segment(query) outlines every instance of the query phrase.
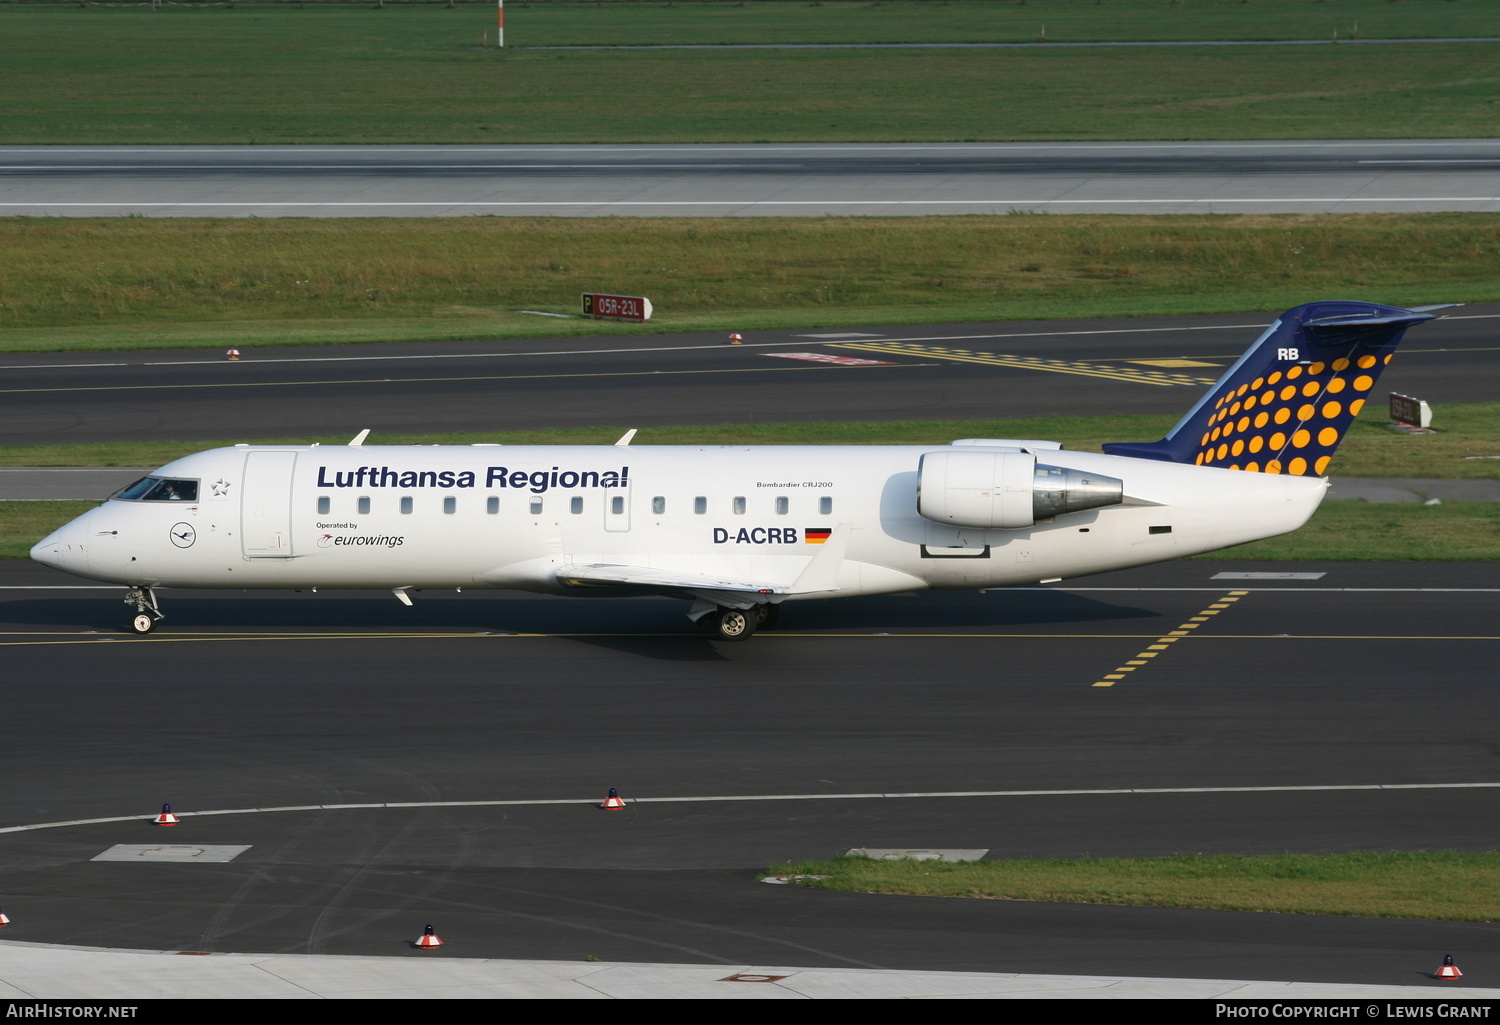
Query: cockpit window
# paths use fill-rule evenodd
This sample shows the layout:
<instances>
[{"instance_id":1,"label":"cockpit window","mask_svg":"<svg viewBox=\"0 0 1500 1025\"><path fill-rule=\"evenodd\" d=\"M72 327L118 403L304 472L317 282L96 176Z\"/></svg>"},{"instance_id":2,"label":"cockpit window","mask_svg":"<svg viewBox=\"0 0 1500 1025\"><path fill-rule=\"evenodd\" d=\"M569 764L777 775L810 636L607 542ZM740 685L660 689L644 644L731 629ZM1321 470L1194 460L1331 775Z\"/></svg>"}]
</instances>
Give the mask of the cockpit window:
<instances>
[{"instance_id":1,"label":"cockpit window","mask_svg":"<svg viewBox=\"0 0 1500 1025\"><path fill-rule=\"evenodd\" d=\"M194 480L164 479L144 496L144 500L151 501L173 500L194 502L198 499L198 481Z\"/></svg>"},{"instance_id":2,"label":"cockpit window","mask_svg":"<svg viewBox=\"0 0 1500 1025\"><path fill-rule=\"evenodd\" d=\"M113 496L118 499L139 499L153 486L158 483L158 478L146 477L135 482Z\"/></svg>"},{"instance_id":3,"label":"cockpit window","mask_svg":"<svg viewBox=\"0 0 1500 1025\"><path fill-rule=\"evenodd\" d=\"M115 496L117 499L155 501L176 501L197 502L199 481L195 480L171 479L163 479L147 477L131 485Z\"/></svg>"}]
</instances>

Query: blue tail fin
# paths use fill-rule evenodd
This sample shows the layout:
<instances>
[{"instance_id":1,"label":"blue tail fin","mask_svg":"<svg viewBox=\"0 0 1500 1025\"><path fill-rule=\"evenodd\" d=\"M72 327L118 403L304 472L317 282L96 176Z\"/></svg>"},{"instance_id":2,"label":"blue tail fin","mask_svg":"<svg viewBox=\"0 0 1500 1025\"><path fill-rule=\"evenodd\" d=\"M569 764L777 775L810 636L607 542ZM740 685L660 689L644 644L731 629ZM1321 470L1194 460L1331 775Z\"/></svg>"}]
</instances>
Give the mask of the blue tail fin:
<instances>
[{"instance_id":1,"label":"blue tail fin","mask_svg":"<svg viewBox=\"0 0 1500 1025\"><path fill-rule=\"evenodd\" d=\"M1284 313L1161 441L1150 443L1109 442L1102 447L1109 454L1260 472L1322 477L1332 456L1409 326L1435 318L1428 313L1361 302L1325 301L1301 305Z\"/></svg>"}]
</instances>

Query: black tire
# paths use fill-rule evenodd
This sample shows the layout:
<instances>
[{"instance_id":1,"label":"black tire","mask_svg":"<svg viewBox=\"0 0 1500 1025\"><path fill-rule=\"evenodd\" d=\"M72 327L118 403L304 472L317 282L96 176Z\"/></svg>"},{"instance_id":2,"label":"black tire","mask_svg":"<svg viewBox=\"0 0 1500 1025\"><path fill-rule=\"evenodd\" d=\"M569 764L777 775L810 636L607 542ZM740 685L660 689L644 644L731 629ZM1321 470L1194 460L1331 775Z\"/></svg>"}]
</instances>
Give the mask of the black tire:
<instances>
[{"instance_id":1,"label":"black tire","mask_svg":"<svg viewBox=\"0 0 1500 1025\"><path fill-rule=\"evenodd\" d=\"M144 612L139 612L133 618L131 624L131 628L133 632L139 635L144 635L153 632L157 624L157 620L148 613Z\"/></svg>"},{"instance_id":2,"label":"black tire","mask_svg":"<svg viewBox=\"0 0 1500 1025\"><path fill-rule=\"evenodd\" d=\"M745 641L755 632L757 615L754 610L725 609L720 608L706 618L712 622L712 636L718 640L729 641Z\"/></svg>"},{"instance_id":3,"label":"black tire","mask_svg":"<svg viewBox=\"0 0 1500 1025\"><path fill-rule=\"evenodd\" d=\"M779 621L780 609L779 604L763 603L756 606L757 619L756 624L756 630L772 629Z\"/></svg>"}]
</instances>

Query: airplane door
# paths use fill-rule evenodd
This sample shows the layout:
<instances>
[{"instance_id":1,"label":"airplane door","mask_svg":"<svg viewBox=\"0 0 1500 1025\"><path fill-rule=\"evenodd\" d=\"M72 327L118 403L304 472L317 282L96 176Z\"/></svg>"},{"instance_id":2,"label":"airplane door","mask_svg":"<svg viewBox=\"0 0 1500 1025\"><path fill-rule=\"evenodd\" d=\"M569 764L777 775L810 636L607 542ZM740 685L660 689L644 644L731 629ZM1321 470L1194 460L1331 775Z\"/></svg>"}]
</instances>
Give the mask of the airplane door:
<instances>
[{"instance_id":1,"label":"airplane door","mask_svg":"<svg viewBox=\"0 0 1500 1025\"><path fill-rule=\"evenodd\" d=\"M630 491L627 487L610 492L604 502L604 525L607 532L623 532L630 530Z\"/></svg>"},{"instance_id":2,"label":"airplane door","mask_svg":"<svg viewBox=\"0 0 1500 1025\"><path fill-rule=\"evenodd\" d=\"M265 558L290 558L293 554L291 527L292 480L297 453L281 451L247 453L241 502L242 506L241 536L243 554L248 557Z\"/></svg>"}]
</instances>

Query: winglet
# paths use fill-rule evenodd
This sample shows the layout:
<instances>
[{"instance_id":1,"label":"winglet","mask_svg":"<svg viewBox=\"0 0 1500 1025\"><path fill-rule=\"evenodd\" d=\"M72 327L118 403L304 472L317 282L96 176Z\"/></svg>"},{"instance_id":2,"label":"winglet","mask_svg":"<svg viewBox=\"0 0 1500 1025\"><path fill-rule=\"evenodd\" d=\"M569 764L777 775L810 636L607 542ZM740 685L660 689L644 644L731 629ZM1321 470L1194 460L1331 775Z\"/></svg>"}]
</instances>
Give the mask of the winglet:
<instances>
[{"instance_id":1,"label":"winglet","mask_svg":"<svg viewBox=\"0 0 1500 1025\"><path fill-rule=\"evenodd\" d=\"M372 431L368 428L360 431L351 441L347 443L348 447L358 447L362 446L364 442Z\"/></svg>"},{"instance_id":2,"label":"winglet","mask_svg":"<svg viewBox=\"0 0 1500 1025\"><path fill-rule=\"evenodd\" d=\"M638 430L633 428L629 430L618 440L614 443L615 447L624 447L629 446Z\"/></svg>"}]
</instances>

